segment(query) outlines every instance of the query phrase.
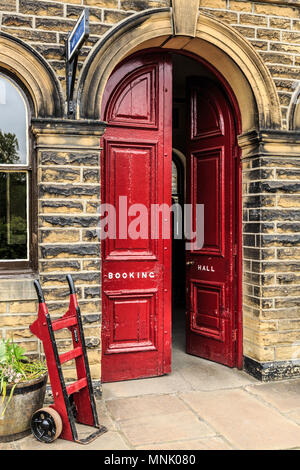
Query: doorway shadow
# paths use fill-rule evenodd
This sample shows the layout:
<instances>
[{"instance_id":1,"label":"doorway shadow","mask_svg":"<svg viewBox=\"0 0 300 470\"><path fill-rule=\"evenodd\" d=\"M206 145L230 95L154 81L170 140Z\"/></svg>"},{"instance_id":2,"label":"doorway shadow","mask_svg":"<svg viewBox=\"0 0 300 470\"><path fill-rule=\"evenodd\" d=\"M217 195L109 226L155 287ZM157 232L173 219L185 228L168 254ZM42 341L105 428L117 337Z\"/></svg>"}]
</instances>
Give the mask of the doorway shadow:
<instances>
[{"instance_id":1,"label":"doorway shadow","mask_svg":"<svg viewBox=\"0 0 300 470\"><path fill-rule=\"evenodd\" d=\"M173 307L172 324L172 346L173 350L180 352L185 353L186 347L186 327L185 306L184 305Z\"/></svg>"}]
</instances>

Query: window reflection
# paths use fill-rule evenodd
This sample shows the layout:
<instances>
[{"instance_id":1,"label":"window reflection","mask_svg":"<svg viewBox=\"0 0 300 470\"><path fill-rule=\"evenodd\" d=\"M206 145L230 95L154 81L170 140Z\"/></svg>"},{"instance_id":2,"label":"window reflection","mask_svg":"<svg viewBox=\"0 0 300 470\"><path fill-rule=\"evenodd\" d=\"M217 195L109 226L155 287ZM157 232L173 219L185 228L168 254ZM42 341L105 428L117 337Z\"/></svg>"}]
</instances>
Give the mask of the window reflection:
<instances>
[{"instance_id":1,"label":"window reflection","mask_svg":"<svg viewBox=\"0 0 300 470\"><path fill-rule=\"evenodd\" d=\"M27 111L24 99L21 92L8 78L0 74L0 165L17 164L27 164Z\"/></svg>"},{"instance_id":2,"label":"window reflection","mask_svg":"<svg viewBox=\"0 0 300 470\"><path fill-rule=\"evenodd\" d=\"M21 172L16 173L10 172L1 172L0 175L0 259L6 260L27 259L27 172Z\"/></svg>"}]
</instances>

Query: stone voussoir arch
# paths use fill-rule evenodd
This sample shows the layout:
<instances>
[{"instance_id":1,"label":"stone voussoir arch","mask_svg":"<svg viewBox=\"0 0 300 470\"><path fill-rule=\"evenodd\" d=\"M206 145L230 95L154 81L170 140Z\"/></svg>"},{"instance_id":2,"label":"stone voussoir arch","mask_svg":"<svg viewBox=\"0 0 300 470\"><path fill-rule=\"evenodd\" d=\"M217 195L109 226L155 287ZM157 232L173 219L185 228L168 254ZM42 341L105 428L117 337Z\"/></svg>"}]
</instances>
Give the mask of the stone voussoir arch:
<instances>
[{"instance_id":1,"label":"stone voussoir arch","mask_svg":"<svg viewBox=\"0 0 300 470\"><path fill-rule=\"evenodd\" d=\"M50 117L59 118L63 117L64 110L63 97L60 84L54 72L44 58L31 47L19 39L15 38L8 34L0 32L0 70L7 71L20 81L29 95L33 104L33 113L35 118L41 118Z\"/></svg>"},{"instance_id":2,"label":"stone voussoir arch","mask_svg":"<svg viewBox=\"0 0 300 470\"><path fill-rule=\"evenodd\" d=\"M179 30L174 23L174 14L171 8L148 9L133 15L119 23L104 35L93 48L86 60L80 74L75 95L77 102L77 112L79 118L100 119L102 97L108 79L115 67L126 57L139 50L154 47L166 48L191 53L204 59L216 69L227 81L234 93L240 109L242 121L242 134L255 129L281 129L281 114L279 101L274 82L268 70L263 61L254 49L239 32L204 13L197 14L194 32L181 30L179 34L174 33Z\"/></svg>"},{"instance_id":3,"label":"stone voussoir arch","mask_svg":"<svg viewBox=\"0 0 300 470\"><path fill-rule=\"evenodd\" d=\"M292 95L289 107L287 116L288 118L288 129L291 131L299 131L300 129L300 85L299 83Z\"/></svg>"}]
</instances>

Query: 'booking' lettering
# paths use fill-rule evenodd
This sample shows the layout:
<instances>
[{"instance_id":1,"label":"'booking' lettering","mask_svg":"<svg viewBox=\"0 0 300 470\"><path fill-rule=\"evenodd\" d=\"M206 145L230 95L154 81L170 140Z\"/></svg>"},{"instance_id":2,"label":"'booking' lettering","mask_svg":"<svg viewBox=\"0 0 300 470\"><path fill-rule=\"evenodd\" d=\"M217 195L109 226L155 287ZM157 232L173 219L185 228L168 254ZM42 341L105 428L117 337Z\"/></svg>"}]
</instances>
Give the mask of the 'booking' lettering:
<instances>
[{"instance_id":1,"label":"'booking' lettering","mask_svg":"<svg viewBox=\"0 0 300 470\"><path fill-rule=\"evenodd\" d=\"M108 274L108 279L134 279L145 279L152 278L152 280L155 276L154 272L128 272L130 273L124 272L122 273L118 272L114 273L110 272Z\"/></svg>"}]
</instances>

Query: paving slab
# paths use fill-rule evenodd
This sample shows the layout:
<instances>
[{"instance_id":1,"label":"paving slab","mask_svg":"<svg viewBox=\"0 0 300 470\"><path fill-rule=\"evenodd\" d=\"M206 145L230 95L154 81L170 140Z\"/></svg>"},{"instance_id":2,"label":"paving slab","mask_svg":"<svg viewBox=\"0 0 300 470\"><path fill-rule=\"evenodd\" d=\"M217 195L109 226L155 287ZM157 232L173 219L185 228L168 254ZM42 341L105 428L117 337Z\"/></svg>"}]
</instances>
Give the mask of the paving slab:
<instances>
[{"instance_id":1,"label":"paving slab","mask_svg":"<svg viewBox=\"0 0 300 470\"><path fill-rule=\"evenodd\" d=\"M295 410L297 411L293 411L286 414L287 417L293 421L300 425L300 409ZM300 447L300 442L299 445Z\"/></svg>"},{"instance_id":2,"label":"paving slab","mask_svg":"<svg viewBox=\"0 0 300 470\"><path fill-rule=\"evenodd\" d=\"M205 391L209 391L221 389L226 389L237 388L256 383L256 380L245 373L241 371L230 369L224 366L217 367L213 366L209 366L210 371L207 373L208 364L201 360L196 364L185 368L181 370L181 374L185 381L190 384L193 390Z\"/></svg>"},{"instance_id":3,"label":"paving slab","mask_svg":"<svg viewBox=\"0 0 300 470\"><path fill-rule=\"evenodd\" d=\"M113 431L117 431L117 427L116 423L111 417L107 408L106 403L104 400L96 400L96 406L99 424L106 427L106 429Z\"/></svg>"},{"instance_id":4,"label":"paving slab","mask_svg":"<svg viewBox=\"0 0 300 470\"><path fill-rule=\"evenodd\" d=\"M290 381L278 382L266 383L255 386L246 387L247 391L255 395L259 398L262 399L270 404L275 407L283 413L288 413L293 411L300 410L300 379L295 379Z\"/></svg>"},{"instance_id":5,"label":"paving slab","mask_svg":"<svg viewBox=\"0 0 300 470\"><path fill-rule=\"evenodd\" d=\"M86 445L84 445L61 439L58 439L53 442L49 444L43 443L38 441L31 435L19 441L15 441L13 448L17 450L44 450L48 451L51 450L55 451L62 450L77 450L81 451L92 450L126 450L130 448L125 442L121 435L116 432L109 431L106 433L101 435L92 442Z\"/></svg>"},{"instance_id":6,"label":"paving slab","mask_svg":"<svg viewBox=\"0 0 300 470\"><path fill-rule=\"evenodd\" d=\"M270 450L291 449L299 446L300 442L300 427L289 419L281 414L276 410L261 402L251 394L244 390L237 389L235 390L221 390L209 392L192 392L181 394L181 398L204 420L219 434L220 434L236 448L244 450Z\"/></svg>"},{"instance_id":7,"label":"paving slab","mask_svg":"<svg viewBox=\"0 0 300 470\"><path fill-rule=\"evenodd\" d=\"M129 422L120 422L120 429L132 446L137 446L191 439L212 436L216 433L207 425L207 424L197 418L193 413L188 411L184 412L180 412L167 414L162 414L154 416L145 416Z\"/></svg>"},{"instance_id":8,"label":"paving slab","mask_svg":"<svg viewBox=\"0 0 300 470\"><path fill-rule=\"evenodd\" d=\"M165 444L154 444L145 446L137 447L136 450L232 450L232 447L221 438L219 437L210 437L210 438L182 441L163 443Z\"/></svg>"},{"instance_id":9,"label":"paving slab","mask_svg":"<svg viewBox=\"0 0 300 470\"><path fill-rule=\"evenodd\" d=\"M156 416L162 414L166 415L183 412L181 413L188 412L188 408L183 401L175 396L169 395L152 395L150 396L146 396L126 398L117 400L110 400L106 402L106 406L113 419L117 421L134 421L140 418L147 418L150 416Z\"/></svg>"},{"instance_id":10,"label":"paving slab","mask_svg":"<svg viewBox=\"0 0 300 470\"><path fill-rule=\"evenodd\" d=\"M107 401L106 405L113 419L117 421L120 429L132 446L138 446L158 443L191 439L195 439L200 437L211 436L215 434L210 427L191 412L184 402L175 396L169 395L155 395L151 396L147 396Z\"/></svg>"},{"instance_id":11,"label":"paving slab","mask_svg":"<svg viewBox=\"0 0 300 470\"><path fill-rule=\"evenodd\" d=\"M174 348L172 358L173 368L173 372L177 372L184 381L184 382L190 386L192 390L213 390L229 388L236 388L259 383L258 380L241 370L230 368L220 364L187 354L183 348Z\"/></svg>"}]
</instances>

